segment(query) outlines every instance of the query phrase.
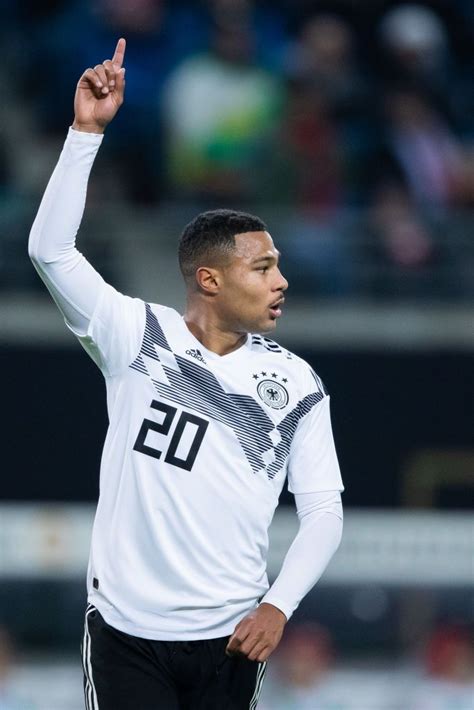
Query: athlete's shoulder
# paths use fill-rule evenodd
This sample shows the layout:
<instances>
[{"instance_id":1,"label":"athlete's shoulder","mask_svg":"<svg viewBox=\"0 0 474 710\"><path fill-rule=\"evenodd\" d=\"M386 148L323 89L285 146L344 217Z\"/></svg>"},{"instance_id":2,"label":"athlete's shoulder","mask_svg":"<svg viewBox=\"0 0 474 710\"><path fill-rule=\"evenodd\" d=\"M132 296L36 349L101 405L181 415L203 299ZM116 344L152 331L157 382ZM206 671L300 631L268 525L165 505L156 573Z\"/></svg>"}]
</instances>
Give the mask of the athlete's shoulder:
<instances>
[{"instance_id":1,"label":"athlete's shoulder","mask_svg":"<svg viewBox=\"0 0 474 710\"><path fill-rule=\"evenodd\" d=\"M181 315L173 308L159 304L143 301L142 304L145 311L145 317L144 338L157 343L169 350L170 348L169 341L172 336L176 338L182 336L184 325Z\"/></svg>"},{"instance_id":2,"label":"athlete's shoulder","mask_svg":"<svg viewBox=\"0 0 474 710\"><path fill-rule=\"evenodd\" d=\"M309 393L317 391L324 397L329 394L325 385L321 378L310 364L301 357L292 353L294 366L297 368L300 373L302 380L302 385Z\"/></svg>"},{"instance_id":3,"label":"athlete's shoulder","mask_svg":"<svg viewBox=\"0 0 474 710\"><path fill-rule=\"evenodd\" d=\"M150 308L155 314L160 315L167 317L180 317L179 313L171 307L161 304L148 302L144 301L145 308Z\"/></svg>"},{"instance_id":4,"label":"athlete's shoulder","mask_svg":"<svg viewBox=\"0 0 474 710\"><path fill-rule=\"evenodd\" d=\"M285 364L285 369L293 375L303 391L309 392L317 390L324 395L328 394L326 387L319 376L314 370L310 364L300 356L284 347L275 341L267 337L260 334L251 334L251 345L252 351L256 354L269 355L276 364Z\"/></svg>"},{"instance_id":5,"label":"athlete's shoulder","mask_svg":"<svg viewBox=\"0 0 474 710\"><path fill-rule=\"evenodd\" d=\"M183 322L180 314L174 308L161 304L144 302L144 306L147 312L152 318L157 319L162 328L175 327Z\"/></svg>"}]
</instances>

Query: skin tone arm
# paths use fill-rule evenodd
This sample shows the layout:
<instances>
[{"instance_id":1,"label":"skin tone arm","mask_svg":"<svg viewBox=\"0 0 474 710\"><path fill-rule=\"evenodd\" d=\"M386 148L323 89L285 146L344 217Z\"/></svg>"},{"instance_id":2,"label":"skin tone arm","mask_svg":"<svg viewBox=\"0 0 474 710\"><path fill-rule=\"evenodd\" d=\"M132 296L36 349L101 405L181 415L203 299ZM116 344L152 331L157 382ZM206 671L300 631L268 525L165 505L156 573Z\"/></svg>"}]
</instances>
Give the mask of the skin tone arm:
<instances>
[{"instance_id":1,"label":"skin tone arm","mask_svg":"<svg viewBox=\"0 0 474 710\"><path fill-rule=\"evenodd\" d=\"M72 126L75 130L90 133L103 133L107 125L114 117L123 102L125 85L125 70L123 66L126 44L125 39L121 38L117 44L113 58L86 70L81 77L77 85L74 103L75 118Z\"/></svg>"}]
</instances>

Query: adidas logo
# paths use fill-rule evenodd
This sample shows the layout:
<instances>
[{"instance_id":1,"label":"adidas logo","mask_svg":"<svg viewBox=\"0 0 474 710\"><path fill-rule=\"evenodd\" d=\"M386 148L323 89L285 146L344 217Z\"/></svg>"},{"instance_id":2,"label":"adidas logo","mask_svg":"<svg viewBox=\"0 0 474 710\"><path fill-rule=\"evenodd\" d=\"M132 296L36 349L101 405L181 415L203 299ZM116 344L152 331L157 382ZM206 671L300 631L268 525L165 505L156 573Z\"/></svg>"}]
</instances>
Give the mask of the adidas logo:
<instances>
[{"instance_id":1,"label":"adidas logo","mask_svg":"<svg viewBox=\"0 0 474 710\"><path fill-rule=\"evenodd\" d=\"M200 361L206 364L206 362L203 357L202 354L199 349L188 349L185 353Z\"/></svg>"}]
</instances>

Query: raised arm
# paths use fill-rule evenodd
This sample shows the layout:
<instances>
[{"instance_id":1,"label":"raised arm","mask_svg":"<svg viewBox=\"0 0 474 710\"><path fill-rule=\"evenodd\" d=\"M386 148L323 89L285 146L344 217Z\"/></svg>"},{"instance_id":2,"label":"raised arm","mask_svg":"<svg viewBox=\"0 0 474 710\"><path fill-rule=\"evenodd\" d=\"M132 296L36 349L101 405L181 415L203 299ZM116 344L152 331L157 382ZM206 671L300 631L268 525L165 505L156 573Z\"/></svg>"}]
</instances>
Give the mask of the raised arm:
<instances>
[{"instance_id":1,"label":"raised arm","mask_svg":"<svg viewBox=\"0 0 474 710\"><path fill-rule=\"evenodd\" d=\"M113 58L85 71L77 84L74 103L75 117L59 160L49 182L30 233L29 244L29 253L34 265L64 316L66 322L77 335L87 334L88 326L104 284L103 279L86 260L75 247L75 240L83 215L90 172L106 126L112 120L123 101L125 82L123 64L125 49L125 39L119 39Z\"/></svg>"}]
</instances>

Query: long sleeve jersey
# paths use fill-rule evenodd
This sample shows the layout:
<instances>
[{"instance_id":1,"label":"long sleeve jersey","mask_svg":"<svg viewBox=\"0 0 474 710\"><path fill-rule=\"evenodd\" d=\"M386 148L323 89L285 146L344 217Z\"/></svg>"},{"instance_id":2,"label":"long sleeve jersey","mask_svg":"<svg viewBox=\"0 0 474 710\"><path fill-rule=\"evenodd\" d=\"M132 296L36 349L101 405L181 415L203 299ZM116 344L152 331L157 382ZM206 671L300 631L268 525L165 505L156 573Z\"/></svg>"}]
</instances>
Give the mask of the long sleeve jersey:
<instances>
[{"instance_id":1,"label":"long sleeve jersey","mask_svg":"<svg viewBox=\"0 0 474 710\"><path fill-rule=\"evenodd\" d=\"M330 423L329 397L320 378L305 361L266 337L249 333L243 346L223 357L207 349L191 333L181 315L171 308L123 295L106 282L76 248L75 240L83 215L90 172L103 136L70 130L63 151L50 180L30 234L29 254L69 327L102 372L106 383L109 424L100 466L100 495L93 529L88 574L88 598L113 627L139 637L162 640L194 640L230 635L238 622L262 600L275 605L289 618L302 598L321 575L340 541L342 524L340 493L343 489ZM300 527L279 575L270 590L266 570L269 528L285 479L295 496Z\"/></svg>"}]
</instances>

